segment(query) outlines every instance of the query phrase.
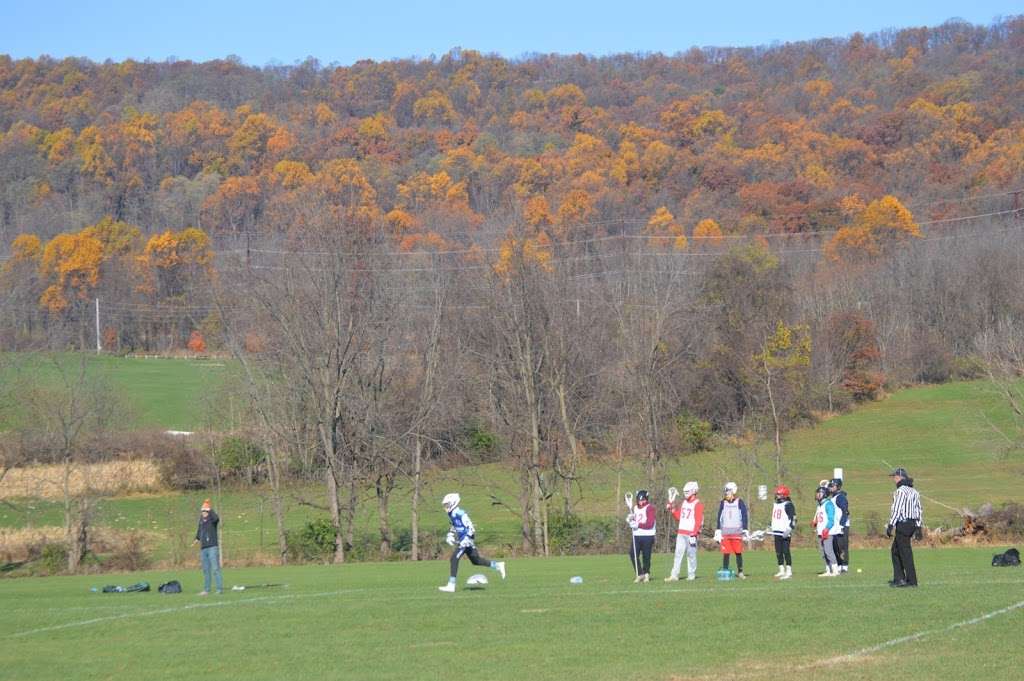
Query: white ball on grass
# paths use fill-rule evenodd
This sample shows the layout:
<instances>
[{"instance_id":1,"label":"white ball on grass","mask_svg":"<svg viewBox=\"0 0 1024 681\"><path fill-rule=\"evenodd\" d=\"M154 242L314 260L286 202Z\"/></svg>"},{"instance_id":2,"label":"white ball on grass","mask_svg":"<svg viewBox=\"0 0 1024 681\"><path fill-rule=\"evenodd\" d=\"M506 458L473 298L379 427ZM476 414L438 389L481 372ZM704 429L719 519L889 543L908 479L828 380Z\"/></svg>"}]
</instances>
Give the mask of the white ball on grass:
<instances>
[{"instance_id":1,"label":"white ball on grass","mask_svg":"<svg viewBox=\"0 0 1024 681\"><path fill-rule=\"evenodd\" d=\"M467 588L474 589L483 589L488 584L488 580L486 576L480 573L471 575L467 580L466 583Z\"/></svg>"}]
</instances>

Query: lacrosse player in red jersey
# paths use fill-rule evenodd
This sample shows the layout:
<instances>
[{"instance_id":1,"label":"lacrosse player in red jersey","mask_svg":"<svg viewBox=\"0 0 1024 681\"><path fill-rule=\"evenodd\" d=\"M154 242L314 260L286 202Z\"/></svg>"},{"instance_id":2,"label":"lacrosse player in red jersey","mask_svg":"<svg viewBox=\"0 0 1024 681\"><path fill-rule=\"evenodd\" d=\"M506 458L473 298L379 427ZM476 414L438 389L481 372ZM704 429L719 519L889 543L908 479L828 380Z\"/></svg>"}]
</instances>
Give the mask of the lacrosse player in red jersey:
<instances>
[{"instance_id":1,"label":"lacrosse player in red jersey","mask_svg":"<svg viewBox=\"0 0 1024 681\"><path fill-rule=\"evenodd\" d=\"M665 578L665 582L678 581L681 568L682 559L685 553L687 560L687 580L691 581L696 578L698 537L702 529L704 506L698 497L699 487L697 481L690 481L685 484L683 490L683 501L676 507L675 499L671 499L666 507L678 522L674 559L670 576Z\"/></svg>"}]
</instances>

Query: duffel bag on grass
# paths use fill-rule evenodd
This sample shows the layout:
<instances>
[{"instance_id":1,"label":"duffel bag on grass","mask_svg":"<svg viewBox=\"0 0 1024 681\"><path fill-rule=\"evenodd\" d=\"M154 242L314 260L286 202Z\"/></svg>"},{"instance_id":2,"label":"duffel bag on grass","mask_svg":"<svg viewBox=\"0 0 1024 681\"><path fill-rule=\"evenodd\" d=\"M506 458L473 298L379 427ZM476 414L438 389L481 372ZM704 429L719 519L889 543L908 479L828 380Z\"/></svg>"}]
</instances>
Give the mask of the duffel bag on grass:
<instances>
[{"instance_id":1,"label":"duffel bag on grass","mask_svg":"<svg viewBox=\"0 0 1024 681\"><path fill-rule=\"evenodd\" d=\"M1015 548L1011 548L1003 553L994 555L991 564L995 567L1018 566L1021 564L1019 551Z\"/></svg>"}]
</instances>

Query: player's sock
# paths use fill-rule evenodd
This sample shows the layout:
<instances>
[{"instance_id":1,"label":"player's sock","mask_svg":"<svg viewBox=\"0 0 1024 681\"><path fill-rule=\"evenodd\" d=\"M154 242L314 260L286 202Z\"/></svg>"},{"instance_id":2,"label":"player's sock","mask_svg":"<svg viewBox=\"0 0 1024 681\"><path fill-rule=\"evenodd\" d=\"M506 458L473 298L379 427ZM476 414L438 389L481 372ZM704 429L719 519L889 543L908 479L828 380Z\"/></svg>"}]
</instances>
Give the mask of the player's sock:
<instances>
[{"instance_id":1,"label":"player's sock","mask_svg":"<svg viewBox=\"0 0 1024 681\"><path fill-rule=\"evenodd\" d=\"M455 576L450 576L448 581L450 585L451 584L455 584L457 580Z\"/></svg>"}]
</instances>

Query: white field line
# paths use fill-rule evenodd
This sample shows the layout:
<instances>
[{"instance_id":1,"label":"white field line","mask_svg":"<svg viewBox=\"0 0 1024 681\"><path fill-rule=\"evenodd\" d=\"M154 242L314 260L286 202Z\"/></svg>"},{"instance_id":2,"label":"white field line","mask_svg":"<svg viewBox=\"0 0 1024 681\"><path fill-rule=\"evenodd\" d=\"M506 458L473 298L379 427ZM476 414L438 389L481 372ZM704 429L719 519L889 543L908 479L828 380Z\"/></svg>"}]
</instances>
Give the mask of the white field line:
<instances>
[{"instance_id":1,"label":"white field line","mask_svg":"<svg viewBox=\"0 0 1024 681\"><path fill-rule=\"evenodd\" d=\"M745 593L772 591L807 591L889 589L885 583L841 584L830 580L806 585L790 582L784 586L778 584L732 589L724 586L696 588L650 589L640 586L631 589L596 591L580 590L569 593L578 597L600 597L620 595L654 596L664 594L704 595L713 594L741 595ZM180 612L201 608L229 606L359 593L365 593L368 588L360 588L321 592L279 595L206 602L152 610L138 610L101 617L38 628L10 634L6 638L16 638L65 629L89 626L106 622ZM386 596L378 600L399 601L443 600L452 597L433 593L419 595L398 594ZM959 581L929 581L928 586L950 586L963 584ZM511 594L491 594L488 598L523 598L523 593ZM559 594L546 590L535 594L546 599ZM1019 584L1019 580L985 582L985 584ZM1024 601L1009 608L1024 607ZM897 644L911 638L896 639ZM965 626L974 622L968 621L958 626ZM921 635L929 635L936 632L929 631ZM997 611L992 616L998 615L1003 611ZM867 654L859 651L855 655Z\"/></svg>"},{"instance_id":2,"label":"white field line","mask_svg":"<svg viewBox=\"0 0 1024 681\"><path fill-rule=\"evenodd\" d=\"M896 638L849 653L824 659L797 667L801 669L808 669L821 666L829 666L851 661L904 643L917 640L934 635L952 632L958 629L974 625L1024 607L1024 600L973 618L954 623L942 628L924 630L908 635Z\"/></svg>"},{"instance_id":3,"label":"white field line","mask_svg":"<svg viewBox=\"0 0 1024 681\"><path fill-rule=\"evenodd\" d=\"M256 597L227 601L210 601L160 609L130 612L55 625L28 630L11 634L7 638L16 638L71 628L90 626L96 624L119 620L159 615L185 611L202 608L221 607L232 605L240 605L252 603L304 598L330 596L363 591L363 589L348 589L342 590L303 594L294 594Z\"/></svg>"}]
</instances>

